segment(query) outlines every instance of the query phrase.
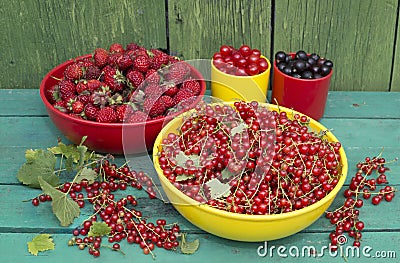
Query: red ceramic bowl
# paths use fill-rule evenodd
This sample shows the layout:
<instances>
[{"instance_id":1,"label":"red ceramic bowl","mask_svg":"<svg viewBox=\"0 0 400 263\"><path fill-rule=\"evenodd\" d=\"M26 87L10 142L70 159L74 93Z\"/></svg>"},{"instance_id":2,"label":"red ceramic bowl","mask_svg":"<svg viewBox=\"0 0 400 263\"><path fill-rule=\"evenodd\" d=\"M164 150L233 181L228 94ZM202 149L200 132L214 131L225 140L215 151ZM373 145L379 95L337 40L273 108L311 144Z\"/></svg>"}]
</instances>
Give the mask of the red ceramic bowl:
<instances>
[{"instance_id":1,"label":"red ceramic bowl","mask_svg":"<svg viewBox=\"0 0 400 263\"><path fill-rule=\"evenodd\" d=\"M49 116L57 128L63 133L65 137L73 143L79 144L83 136L88 136L84 144L90 149L98 152L116 154L132 154L145 152L152 149L155 140L162 127L171 119L171 115L165 118L138 123L101 123L72 117L54 108L48 100L45 91L50 87L58 83L58 79L62 78L64 69L73 62L77 58L65 62L52 69L43 79L40 86L40 96L45 106ZM200 81L201 87L201 92L197 99L193 102L192 107L202 99L206 89L206 85L203 77L200 72L190 65L192 77ZM90 57L90 54L78 58L81 58Z\"/></svg>"}]
</instances>

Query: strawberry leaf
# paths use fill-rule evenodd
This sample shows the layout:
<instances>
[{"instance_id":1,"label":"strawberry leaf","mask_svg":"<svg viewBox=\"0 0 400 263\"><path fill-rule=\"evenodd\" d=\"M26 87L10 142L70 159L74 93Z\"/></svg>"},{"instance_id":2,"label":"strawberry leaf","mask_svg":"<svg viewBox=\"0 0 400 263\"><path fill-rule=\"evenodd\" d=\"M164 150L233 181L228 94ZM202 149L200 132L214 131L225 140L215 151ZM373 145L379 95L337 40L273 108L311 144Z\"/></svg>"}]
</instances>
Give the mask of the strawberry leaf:
<instances>
[{"instance_id":1,"label":"strawberry leaf","mask_svg":"<svg viewBox=\"0 0 400 263\"><path fill-rule=\"evenodd\" d=\"M94 237L98 237L102 236L107 235L111 232L111 227L104 222L93 222L93 223L90 227L88 234L88 237L92 236Z\"/></svg>"},{"instance_id":2,"label":"strawberry leaf","mask_svg":"<svg viewBox=\"0 0 400 263\"><path fill-rule=\"evenodd\" d=\"M86 179L90 184L94 183L94 182L98 175L94 170L90 168L84 167L81 171L76 177L75 181L76 183L80 183L81 181Z\"/></svg>"},{"instance_id":3,"label":"strawberry leaf","mask_svg":"<svg viewBox=\"0 0 400 263\"><path fill-rule=\"evenodd\" d=\"M27 150L25 155L27 162L21 166L17 174L17 177L20 182L33 188L41 188L37 177L41 176L43 180L50 184L50 185L55 186L59 184L59 179L54 170L56 162L56 158L52 152L43 150Z\"/></svg>"},{"instance_id":4,"label":"strawberry leaf","mask_svg":"<svg viewBox=\"0 0 400 263\"><path fill-rule=\"evenodd\" d=\"M191 242L186 241L186 235L184 232L181 237L181 239L179 243L180 247L180 251L184 254L191 254L195 253L198 249L200 242L199 244L199 239L197 239Z\"/></svg>"},{"instance_id":5,"label":"strawberry leaf","mask_svg":"<svg viewBox=\"0 0 400 263\"><path fill-rule=\"evenodd\" d=\"M71 199L68 195L60 191L53 187L45 181L42 177L38 177L39 182L42 189L44 193L52 197L52 208L53 212L60 221L61 226L67 226L71 224L75 218L80 215L80 209L77 203Z\"/></svg>"},{"instance_id":6,"label":"strawberry leaf","mask_svg":"<svg viewBox=\"0 0 400 263\"><path fill-rule=\"evenodd\" d=\"M221 183L218 179L214 178L209 181L205 183L209 188L210 194L210 199L214 199L222 197L229 195L230 191L230 185L228 184Z\"/></svg>"},{"instance_id":7,"label":"strawberry leaf","mask_svg":"<svg viewBox=\"0 0 400 263\"><path fill-rule=\"evenodd\" d=\"M49 250L54 250L55 246L55 245L53 242L53 240L49 234L41 234L36 236L29 242L27 242L28 247L28 251L32 254L36 256L38 255L38 252L41 252Z\"/></svg>"}]
</instances>

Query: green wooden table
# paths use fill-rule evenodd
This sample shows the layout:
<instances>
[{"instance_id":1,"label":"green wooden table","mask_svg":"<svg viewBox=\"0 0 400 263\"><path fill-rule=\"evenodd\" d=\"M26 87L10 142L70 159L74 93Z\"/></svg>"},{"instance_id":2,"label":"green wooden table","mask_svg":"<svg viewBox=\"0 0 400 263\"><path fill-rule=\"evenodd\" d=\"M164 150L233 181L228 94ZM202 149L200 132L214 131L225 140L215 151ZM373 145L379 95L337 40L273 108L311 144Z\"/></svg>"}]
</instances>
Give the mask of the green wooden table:
<instances>
[{"instance_id":1,"label":"green wooden table","mask_svg":"<svg viewBox=\"0 0 400 263\"><path fill-rule=\"evenodd\" d=\"M38 195L39 191L28 188L20 184L16 178L17 171L24 162L24 153L26 149L45 148L55 145L58 137L62 135L51 122L40 99L38 90L0 90L0 261L5 263L12 262L129 262L153 262L152 258L143 254L138 245L128 245L123 241L121 247L126 255L103 249L100 258L95 258L84 251L80 251L75 247L68 247L67 242L71 236L71 231L89 215L89 211L82 211L81 218L76 219L71 227L61 227L51 211L50 203L42 204L38 207L33 207L30 202L22 202ZM177 213L171 205L166 205L159 200L149 200L143 191L134 191L135 195L140 197L140 209L153 219L164 217L170 222L178 222L189 239L200 239L200 248L194 255L185 255L161 249L155 249L156 262L203 262L207 260L214 262L242 262L246 261L263 262L280 262L286 260L304 262L324 261L333 262L346 262L340 255L332 256L326 251L323 257L308 256L307 250L312 246L318 251L329 244L328 234L333 229L326 218L321 218L312 225L298 234L279 240L268 242L268 254L262 257L257 254L258 247L266 245L262 242L249 243L230 241L208 234L192 225ZM320 122L332 130L344 146L349 160L349 172L347 184L356 171L355 164L367 156L374 156L384 148L383 156L389 160L400 157L400 93L346 92L330 92L324 117ZM361 210L361 216L366 226L362 240L362 247L368 246L373 249L367 251L370 257L361 252L360 257L354 257L350 254L348 258L349 262L400 262L400 199L397 195L391 203L384 202L377 207L367 203ZM52 234L55 244L55 250L43 252L36 256L31 255L27 249L27 242L40 233ZM400 182L400 167L398 162L390 165L392 169L388 176L390 183L399 189ZM147 154L137 156L137 170L151 171L151 167L140 160L148 159ZM305 252L305 257L294 257L289 254L292 245ZM341 192L332 206L337 207L344 198ZM121 156L116 160L123 163L125 157Z\"/></svg>"}]
</instances>

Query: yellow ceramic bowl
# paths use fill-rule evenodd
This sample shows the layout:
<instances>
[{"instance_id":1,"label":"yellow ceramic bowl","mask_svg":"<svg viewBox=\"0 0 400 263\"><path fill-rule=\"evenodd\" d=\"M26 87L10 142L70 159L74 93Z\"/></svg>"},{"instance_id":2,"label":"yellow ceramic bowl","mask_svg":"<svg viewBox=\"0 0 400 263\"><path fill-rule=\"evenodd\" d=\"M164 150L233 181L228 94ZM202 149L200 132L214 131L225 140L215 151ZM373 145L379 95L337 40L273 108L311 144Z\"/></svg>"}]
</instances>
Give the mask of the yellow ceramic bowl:
<instances>
[{"instance_id":1,"label":"yellow ceramic bowl","mask_svg":"<svg viewBox=\"0 0 400 263\"><path fill-rule=\"evenodd\" d=\"M282 238L297 233L310 225L318 219L328 208L343 185L345 181L348 169L348 165L346 155L342 146L340 153L341 176L337 185L329 194L319 201L307 207L291 212L281 214L269 215L254 215L238 214L220 210L197 202L180 191L165 177L159 165L158 158L162 139L172 132L176 133L181 124L183 115L169 122L162 130L155 141L153 151L153 162L162 186L169 200L182 215L194 225L214 235L233 240L253 242L273 240ZM311 118L310 128L316 131L327 130L324 126ZM298 112L283 107L279 107L281 111L286 111L289 117ZM329 141L339 141L332 133L328 132L327 137ZM270 110L277 110L277 106L269 104Z\"/></svg>"},{"instance_id":2,"label":"yellow ceramic bowl","mask_svg":"<svg viewBox=\"0 0 400 263\"><path fill-rule=\"evenodd\" d=\"M266 102L266 97L268 88L270 72L271 65L269 60L266 57L262 56L261 57L266 59L268 63L268 69L262 73L254 76L236 76L225 73L219 70L214 66L213 61L211 61L211 95L224 101L244 100L245 101L255 101L263 103Z\"/></svg>"}]
</instances>

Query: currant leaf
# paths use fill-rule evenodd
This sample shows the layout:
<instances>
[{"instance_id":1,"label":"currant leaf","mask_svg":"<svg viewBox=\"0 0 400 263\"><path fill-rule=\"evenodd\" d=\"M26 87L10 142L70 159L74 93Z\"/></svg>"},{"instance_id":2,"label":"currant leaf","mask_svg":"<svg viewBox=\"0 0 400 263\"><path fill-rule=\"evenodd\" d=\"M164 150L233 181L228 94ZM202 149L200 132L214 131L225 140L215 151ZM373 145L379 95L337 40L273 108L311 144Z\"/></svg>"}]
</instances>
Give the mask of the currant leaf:
<instances>
[{"instance_id":1,"label":"currant leaf","mask_svg":"<svg viewBox=\"0 0 400 263\"><path fill-rule=\"evenodd\" d=\"M42 189L44 193L51 196L52 200L52 208L53 212L60 222L61 226L67 226L71 224L75 218L80 215L80 209L77 203L71 199L68 195L58 190L46 182L42 177L38 177L39 182Z\"/></svg>"},{"instance_id":2,"label":"currant leaf","mask_svg":"<svg viewBox=\"0 0 400 263\"><path fill-rule=\"evenodd\" d=\"M32 254L36 256L38 255L38 252L41 252L49 250L54 250L55 246L55 245L53 242L53 240L49 234L41 234L34 237L33 237L32 241L28 242L27 243L28 247L28 251Z\"/></svg>"},{"instance_id":3,"label":"currant leaf","mask_svg":"<svg viewBox=\"0 0 400 263\"><path fill-rule=\"evenodd\" d=\"M109 226L104 222L93 222L93 223L90 227L88 234L89 238L90 236L97 237L107 235L111 232L111 227Z\"/></svg>"},{"instance_id":4,"label":"currant leaf","mask_svg":"<svg viewBox=\"0 0 400 263\"><path fill-rule=\"evenodd\" d=\"M218 179L215 178L205 183L208 187L211 195L210 199L214 199L222 197L229 195L231 186L228 184L221 183Z\"/></svg>"},{"instance_id":5,"label":"currant leaf","mask_svg":"<svg viewBox=\"0 0 400 263\"><path fill-rule=\"evenodd\" d=\"M179 243L180 247L180 251L184 254L191 254L195 253L198 249L200 244L199 239L195 239L194 241L190 242L186 241L186 235L184 232L181 237L181 239Z\"/></svg>"},{"instance_id":6,"label":"currant leaf","mask_svg":"<svg viewBox=\"0 0 400 263\"><path fill-rule=\"evenodd\" d=\"M237 134L239 134L246 130L248 127L248 125L243 122L242 121L239 125L231 129L230 134L232 137L236 135Z\"/></svg>"},{"instance_id":7,"label":"currant leaf","mask_svg":"<svg viewBox=\"0 0 400 263\"><path fill-rule=\"evenodd\" d=\"M196 175L192 174L194 175L185 174L181 174L177 176L176 176L175 180L176 182L185 181L189 179L195 178L193 177Z\"/></svg>"},{"instance_id":8,"label":"currant leaf","mask_svg":"<svg viewBox=\"0 0 400 263\"><path fill-rule=\"evenodd\" d=\"M189 159L190 160L192 161L194 166L197 167L201 166L200 165L200 156L196 155L187 155L182 151L180 151L175 157L175 159L177 163L177 165L182 167L186 167L186 163Z\"/></svg>"},{"instance_id":9,"label":"currant leaf","mask_svg":"<svg viewBox=\"0 0 400 263\"><path fill-rule=\"evenodd\" d=\"M43 180L50 184L50 185L55 186L59 184L59 179L54 170L56 162L56 158L52 152L43 150L27 150L25 156L27 161L20 168L17 174L17 177L20 182L33 188L41 188L37 177L41 176Z\"/></svg>"},{"instance_id":10,"label":"currant leaf","mask_svg":"<svg viewBox=\"0 0 400 263\"><path fill-rule=\"evenodd\" d=\"M94 170L90 168L84 167L81 171L76 177L75 181L76 183L80 183L82 180L86 179L90 184L94 183L98 175Z\"/></svg>"}]
</instances>

